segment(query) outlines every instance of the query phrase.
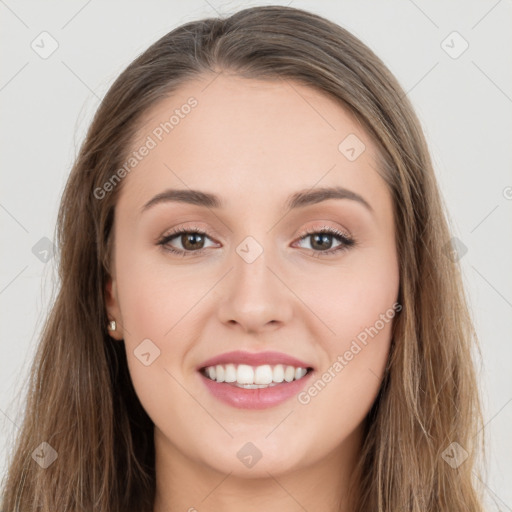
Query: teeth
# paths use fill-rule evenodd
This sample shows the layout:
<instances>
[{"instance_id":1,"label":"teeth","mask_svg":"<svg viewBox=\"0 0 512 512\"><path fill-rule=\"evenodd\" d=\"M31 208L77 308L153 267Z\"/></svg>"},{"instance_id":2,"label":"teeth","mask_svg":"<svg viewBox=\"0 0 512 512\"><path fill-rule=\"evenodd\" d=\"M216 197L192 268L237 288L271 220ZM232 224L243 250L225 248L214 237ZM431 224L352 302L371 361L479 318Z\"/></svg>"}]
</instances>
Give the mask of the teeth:
<instances>
[{"instance_id":1,"label":"teeth","mask_svg":"<svg viewBox=\"0 0 512 512\"><path fill-rule=\"evenodd\" d=\"M217 382L224 382L225 378L225 371L223 366L221 365L217 365L215 368L216 378Z\"/></svg>"},{"instance_id":2,"label":"teeth","mask_svg":"<svg viewBox=\"0 0 512 512\"><path fill-rule=\"evenodd\" d=\"M236 381L240 384L254 384L254 371L251 366L240 364L242 365L238 365L237 373L237 377Z\"/></svg>"},{"instance_id":3,"label":"teeth","mask_svg":"<svg viewBox=\"0 0 512 512\"><path fill-rule=\"evenodd\" d=\"M279 383L283 382L284 378L284 369L283 365L279 364L274 367L273 372L273 381L277 383Z\"/></svg>"},{"instance_id":4,"label":"teeth","mask_svg":"<svg viewBox=\"0 0 512 512\"><path fill-rule=\"evenodd\" d=\"M259 366L255 368L254 375L254 384L268 384L272 383L273 379L273 371L270 365L262 365L264 366Z\"/></svg>"},{"instance_id":5,"label":"teeth","mask_svg":"<svg viewBox=\"0 0 512 512\"><path fill-rule=\"evenodd\" d=\"M306 375L308 369L299 367L287 366L280 364L274 366L268 365L263 365L255 367L244 364L237 365L233 364L226 364L207 367L204 372L210 379L219 382L233 383L238 386L250 389L272 386L283 381L290 382L294 380L298 380Z\"/></svg>"},{"instance_id":6,"label":"teeth","mask_svg":"<svg viewBox=\"0 0 512 512\"><path fill-rule=\"evenodd\" d=\"M307 370L299 367L295 369L295 376L294 374L295 380L297 380L301 378L306 374Z\"/></svg>"},{"instance_id":7,"label":"teeth","mask_svg":"<svg viewBox=\"0 0 512 512\"><path fill-rule=\"evenodd\" d=\"M236 368L234 364L227 364L225 367L224 381L227 383L231 383L236 381L237 377L237 375Z\"/></svg>"},{"instance_id":8,"label":"teeth","mask_svg":"<svg viewBox=\"0 0 512 512\"><path fill-rule=\"evenodd\" d=\"M284 373L284 379L288 382L290 382L294 380L295 374L295 368L291 366L287 366Z\"/></svg>"}]
</instances>

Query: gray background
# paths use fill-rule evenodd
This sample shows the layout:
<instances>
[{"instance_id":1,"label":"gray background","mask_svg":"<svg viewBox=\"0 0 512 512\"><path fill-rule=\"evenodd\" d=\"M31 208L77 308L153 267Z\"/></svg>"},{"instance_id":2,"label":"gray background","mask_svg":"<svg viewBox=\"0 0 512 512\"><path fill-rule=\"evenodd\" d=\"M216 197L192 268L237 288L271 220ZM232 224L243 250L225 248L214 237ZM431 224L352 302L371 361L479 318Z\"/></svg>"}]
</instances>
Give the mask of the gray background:
<instances>
[{"instance_id":1,"label":"gray background","mask_svg":"<svg viewBox=\"0 0 512 512\"><path fill-rule=\"evenodd\" d=\"M55 260L47 250L53 238L58 203L76 152L95 110L110 84L132 59L173 27L200 17L231 13L243 7L265 3L280 3L317 12L348 29L372 48L395 74L414 104L427 136L441 190L449 210L454 235L467 250L460 260L483 353L477 364L485 410L489 471L484 483L489 510L512 510L512 379L511 375L512 353L512 239L510 230L512 211L512 4L511 0L467 1L358 1L227 2L199 0L186 2L170 1L30 1L0 0L0 46L1 166L0 219L2 234L0 277L1 344L0 349L0 469L3 476L9 451L22 416L21 408L27 373L55 285ZM31 47L32 43L41 52L50 50L51 36L39 36L46 30L59 45L53 54L44 59Z\"/></svg>"}]
</instances>

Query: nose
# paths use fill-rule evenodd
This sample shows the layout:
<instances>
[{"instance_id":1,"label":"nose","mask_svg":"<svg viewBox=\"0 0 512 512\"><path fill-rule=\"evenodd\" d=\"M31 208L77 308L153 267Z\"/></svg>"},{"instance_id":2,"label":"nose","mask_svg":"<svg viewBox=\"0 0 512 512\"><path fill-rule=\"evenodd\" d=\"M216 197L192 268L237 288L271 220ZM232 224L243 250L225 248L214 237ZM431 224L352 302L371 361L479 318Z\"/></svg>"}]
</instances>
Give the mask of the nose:
<instances>
[{"instance_id":1,"label":"nose","mask_svg":"<svg viewBox=\"0 0 512 512\"><path fill-rule=\"evenodd\" d=\"M264 250L254 261L246 260L235 252L232 259L232 269L226 277L223 284L217 310L219 320L226 325L236 326L243 331L254 333L267 330L274 330L288 322L292 316L294 295L286 285L286 280L280 275L279 268L274 259L270 262L269 251Z\"/></svg>"}]
</instances>

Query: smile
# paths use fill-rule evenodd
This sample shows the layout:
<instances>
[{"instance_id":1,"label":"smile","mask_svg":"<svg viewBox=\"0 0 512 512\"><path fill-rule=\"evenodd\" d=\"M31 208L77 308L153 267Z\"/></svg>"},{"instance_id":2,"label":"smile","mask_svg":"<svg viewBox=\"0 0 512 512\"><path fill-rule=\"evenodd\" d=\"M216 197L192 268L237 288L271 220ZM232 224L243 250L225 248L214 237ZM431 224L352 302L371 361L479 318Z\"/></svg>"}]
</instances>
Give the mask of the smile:
<instances>
[{"instance_id":1,"label":"smile","mask_svg":"<svg viewBox=\"0 0 512 512\"><path fill-rule=\"evenodd\" d=\"M308 368L278 365L273 366L265 365L254 367L242 364L238 365L227 364L205 367L199 371L200 378L209 392L218 400L234 408L258 410L277 406L298 395L306 386L314 372L312 368Z\"/></svg>"},{"instance_id":2,"label":"smile","mask_svg":"<svg viewBox=\"0 0 512 512\"><path fill-rule=\"evenodd\" d=\"M219 365L205 367L201 370L204 375L211 380L220 383L229 383L245 389L254 389L270 387L285 382L289 383L295 380L299 380L307 374L308 368L297 367L282 364L272 365L267 364L254 367L246 364L217 364Z\"/></svg>"}]
</instances>

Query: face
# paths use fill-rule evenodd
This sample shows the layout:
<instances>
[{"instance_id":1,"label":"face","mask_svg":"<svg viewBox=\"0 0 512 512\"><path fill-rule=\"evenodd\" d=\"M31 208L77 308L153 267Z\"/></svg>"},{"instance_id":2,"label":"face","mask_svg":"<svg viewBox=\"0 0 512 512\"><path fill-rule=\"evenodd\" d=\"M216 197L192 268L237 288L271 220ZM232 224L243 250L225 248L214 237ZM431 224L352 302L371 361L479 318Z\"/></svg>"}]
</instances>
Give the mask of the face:
<instances>
[{"instance_id":1,"label":"face","mask_svg":"<svg viewBox=\"0 0 512 512\"><path fill-rule=\"evenodd\" d=\"M356 445L363 421L377 395L388 356L399 283L392 202L387 186L376 170L376 149L358 122L340 104L310 88L288 81L258 81L222 74L216 78L207 75L187 84L146 113L131 150L142 156L123 180L115 212L113 270L106 292L108 314L120 326L113 336L124 340L131 377L140 402L154 422L157 455L234 475L263 476L304 468L323 460L338 464ZM243 382L255 382L251 389L240 387ZM191 191L217 196L208 199Z\"/></svg>"}]
</instances>

